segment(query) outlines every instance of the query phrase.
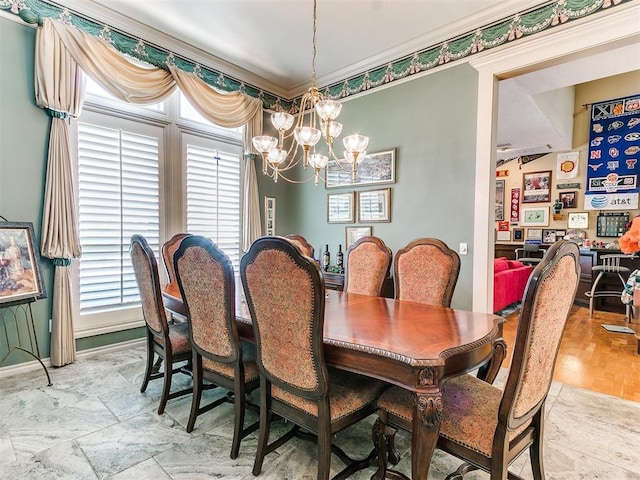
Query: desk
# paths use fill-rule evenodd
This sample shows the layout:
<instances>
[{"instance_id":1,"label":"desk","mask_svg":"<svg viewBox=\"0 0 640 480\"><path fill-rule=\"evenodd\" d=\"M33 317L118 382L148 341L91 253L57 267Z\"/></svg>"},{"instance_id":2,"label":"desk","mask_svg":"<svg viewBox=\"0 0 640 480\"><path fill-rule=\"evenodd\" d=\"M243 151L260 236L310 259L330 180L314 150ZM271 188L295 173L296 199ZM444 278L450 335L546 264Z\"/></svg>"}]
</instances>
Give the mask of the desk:
<instances>
[{"instance_id":1,"label":"desk","mask_svg":"<svg viewBox=\"0 0 640 480\"><path fill-rule=\"evenodd\" d=\"M478 367L493 356L494 342L501 340L503 318L490 314L477 313L390 299L326 290L324 337L326 360L332 366L383 380L414 392L412 450L412 479L426 480L432 455L437 442L443 405L441 387L447 378L465 373ZM236 301L236 311L240 335L248 339L254 337L248 308L238 293ZM184 316L184 310L177 285L169 284L163 292L166 308Z\"/></svg>"}]
</instances>

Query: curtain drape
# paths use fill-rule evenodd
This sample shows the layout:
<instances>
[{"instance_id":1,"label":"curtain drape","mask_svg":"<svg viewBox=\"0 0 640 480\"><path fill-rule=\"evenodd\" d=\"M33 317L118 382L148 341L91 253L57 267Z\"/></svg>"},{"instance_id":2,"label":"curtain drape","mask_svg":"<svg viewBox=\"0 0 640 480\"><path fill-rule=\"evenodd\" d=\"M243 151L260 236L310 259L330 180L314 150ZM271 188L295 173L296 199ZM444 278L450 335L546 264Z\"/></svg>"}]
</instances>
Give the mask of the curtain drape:
<instances>
[{"instance_id":1,"label":"curtain drape","mask_svg":"<svg viewBox=\"0 0 640 480\"><path fill-rule=\"evenodd\" d=\"M61 366L75 361L75 343L73 329L73 311L72 307L70 261L82 254L77 228L75 197L71 162L68 117L80 115L84 88L80 71L77 64L53 30L50 22L46 22L36 33L35 72L35 91L37 105L44 108L51 117L51 121L41 238L41 249L42 255L53 260L55 268L52 307L51 346L50 361L53 366Z\"/></svg>"},{"instance_id":2,"label":"curtain drape","mask_svg":"<svg viewBox=\"0 0 640 480\"><path fill-rule=\"evenodd\" d=\"M223 127L234 127L245 125L245 149L250 149L252 136L262 134L262 103L241 93L221 94L210 87L197 76L169 66L170 72L155 67L145 68L132 63L105 41L50 18L44 18L37 31L35 62L35 92L37 104L52 117L45 191L41 249L42 255L53 260L55 267L50 358L53 366L61 366L75 361L75 347L71 292L70 261L82 255L77 227L77 214L72 174L68 118L80 116L84 91L81 72L83 70L112 94L123 101L141 104L158 102L170 95L178 85L192 103L206 118ZM245 200L244 226L250 234L251 241L259 236L260 226L258 209L256 237L255 212L247 213L247 207L256 208L258 200L256 172L247 167L243 189Z\"/></svg>"}]
</instances>

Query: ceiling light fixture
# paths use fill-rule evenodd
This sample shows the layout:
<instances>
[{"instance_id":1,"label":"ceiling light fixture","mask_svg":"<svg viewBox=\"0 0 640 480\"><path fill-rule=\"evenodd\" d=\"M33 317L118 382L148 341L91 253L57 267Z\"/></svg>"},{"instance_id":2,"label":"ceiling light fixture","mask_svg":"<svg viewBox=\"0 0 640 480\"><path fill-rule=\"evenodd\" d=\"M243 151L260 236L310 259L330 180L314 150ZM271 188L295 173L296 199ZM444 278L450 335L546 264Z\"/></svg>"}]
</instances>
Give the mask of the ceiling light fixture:
<instances>
[{"instance_id":1,"label":"ceiling light fixture","mask_svg":"<svg viewBox=\"0 0 640 480\"><path fill-rule=\"evenodd\" d=\"M330 158L335 161L338 167L351 172L352 180L355 184L358 164L366 157L366 150L369 140L367 136L355 134L342 138L345 150L342 158L338 158L334 151L334 141L342 131L342 124L335 120L341 112L342 104L334 100L326 99L316 86L316 44L317 0L313 0L312 83L308 91L302 96L297 116L284 112L276 112L271 115L271 122L278 132L278 138L266 135L253 137L252 142L255 149L261 154L263 161L262 171L276 182L281 178L292 183L303 183L309 180L295 181L282 174L297 165L300 161L299 150L302 149L302 160L304 169L311 166L314 172L314 184L318 185L321 170L327 167ZM328 155L316 152L316 145L323 136L328 149ZM284 147L285 140L291 142L288 149ZM296 122L292 132L287 133Z\"/></svg>"}]
</instances>

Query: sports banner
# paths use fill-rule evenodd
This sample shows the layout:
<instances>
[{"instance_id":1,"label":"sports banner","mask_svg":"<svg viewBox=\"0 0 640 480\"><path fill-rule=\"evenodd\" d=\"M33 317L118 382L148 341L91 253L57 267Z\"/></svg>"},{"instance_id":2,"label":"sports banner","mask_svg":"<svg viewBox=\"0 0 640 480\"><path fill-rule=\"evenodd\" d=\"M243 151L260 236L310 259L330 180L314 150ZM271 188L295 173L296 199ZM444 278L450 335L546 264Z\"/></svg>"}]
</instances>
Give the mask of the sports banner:
<instances>
[{"instance_id":1,"label":"sports banner","mask_svg":"<svg viewBox=\"0 0 640 480\"><path fill-rule=\"evenodd\" d=\"M638 204L638 192L640 188L638 184L640 149L640 94L593 104L591 108L590 131L587 167L587 180L585 202L585 210L624 210Z\"/></svg>"}]
</instances>

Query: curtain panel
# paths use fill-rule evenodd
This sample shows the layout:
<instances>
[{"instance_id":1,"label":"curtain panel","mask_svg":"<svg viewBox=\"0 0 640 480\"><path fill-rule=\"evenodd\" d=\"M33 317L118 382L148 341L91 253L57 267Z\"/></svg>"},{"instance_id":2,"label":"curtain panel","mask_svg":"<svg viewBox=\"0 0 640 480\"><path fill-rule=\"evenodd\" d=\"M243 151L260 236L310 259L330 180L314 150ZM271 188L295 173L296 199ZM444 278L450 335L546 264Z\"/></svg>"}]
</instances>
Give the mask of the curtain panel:
<instances>
[{"instance_id":1,"label":"curtain panel","mask_svg":"<svg viewBox=\"0 0 640 480\"><path fill-rule=\"evenodd\" d=\"M138 104L155 103L164 99L179 87L199 112L213 122L224 127L236 127L245 125L245 150L250 150L252 136L262 134L262 102L239 92L224 94L217 92L195 75L168 65L169 71L154 67L143 67L133 64L104 40L50 18L45 18L37 30L35 60L35 94L37 104L52 117L41 238L42 255L53 260L55 267L50 358L53 366L61 366L74 362L76 358L72 308L70 262L81 255L72 171L68 118L80 116L84 91L81 69L113 95L123 101ZM244 185L244 239L260 236L259 208L257 212L257 227L251 224L256 221L256 212L247 209L257 209L258 197L255 169L245 168Z\"/></svg>"}]
</instances>

